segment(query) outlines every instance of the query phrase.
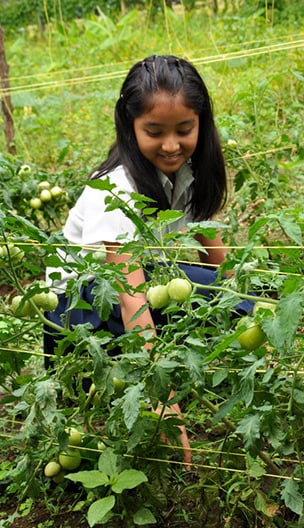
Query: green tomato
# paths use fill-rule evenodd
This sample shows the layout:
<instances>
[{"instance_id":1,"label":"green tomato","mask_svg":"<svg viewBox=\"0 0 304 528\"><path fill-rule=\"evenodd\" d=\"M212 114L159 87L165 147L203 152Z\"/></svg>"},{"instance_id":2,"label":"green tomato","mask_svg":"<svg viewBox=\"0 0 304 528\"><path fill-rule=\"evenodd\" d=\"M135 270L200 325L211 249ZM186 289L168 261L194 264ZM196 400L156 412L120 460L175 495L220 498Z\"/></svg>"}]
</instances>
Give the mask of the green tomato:
<instances>
[{"instance_id":1,"label":"green tomato","mask_svg":"<svg viewBox=\"0 0 304 528\"><path fill-rule=\"evenodd\" d=\"M154 309L160 309L168 305L170 299L168 293L167 286L163 285L158 285L154 286L150 286L146 294L147 299L153 310Z\"/></svg>"},{"instance_id":2,"label":"green tomato","mask_svg":"<svg viewBox=\"0 0 304 528\"><path fill-rule=\"evenodd\" d=\"M73 427L69 427L71 428L66 429L66 433L67 432L69 436L68 440L68 444L74 446L80 446L82 442L82 437L83 433L77 429Z\"/></svg>"},{"instance_id":3,"label":"green tomato","mask_svg":"<svg viewBox=\"0 0 304 528\"><path fill-rule=\"evenodd\" d=\"M38 308L40 308L44 311L54 311L56 308L58 304L58 297L54 292L50 291L48 292L44 292L37 294L34 295L32 299L34 301Z\"/></svg>"},{"instance_id":4,"label":"green tomato","mask_svg":"<svg viewBox=\"0 0 304 528\"><path fill-rule=\"evenodd\" d=\"M49 182L47 181L42 181L38 183L38 188L40 191L46 189L50 189L51 186Z\"/></svg>"},{"instance_id":5,"label":"green tomato","mask_svg":"<svg viewBox=\"0 0 304 528\"><path fill-rule=\"evenodd\" d=\"M39 197L42 202L49 202L52 198L51 192L47 189L43 189L41 192Z\"/></svg>"},{"instance_id":6,"label":"green tomato","mask_svg":"<svg viewBox=\"0 0 304 528\"><path fill-rule=\"evenodd\" d=\"M32 310L30 305L27 300L24 303L22 307L21 308L21 304L23 297L22 295L16 295L12 300L11 304L11 308L12 312L18 316L22 317L26 317L30 315L31 315Z\"/></svg>"},{"instance_id":7,"label":"green tomato","mask_svg":"<svg viewBox=\"0 0 304 528\"><path fill-rule=\"evenodd\" d=\"M186 300L190 295L192 291L192 286L190 282L186 279L180 278L174 278L169 282L167 286L169 298L177 302L182 302Z\"/></svg>"},{"instance_id":8,"label":"green tomato","mask_svg":"<svg viewBox=\"0 0 304 528\"><path fill-rule=\"evenodd\" d=\"M266 336L264 332L260 326L254 322L250 321L247 317L244 317L239 321L238 326L246 325L247 329L238 336L237 339L240 344L242 348L248 351L252 351L256 349L262 345L266 341Z\"/></svg>"},{"instance_id":9,"label":"green tomato","mask_svg":"<svg viewBox=\"0 0 304 528\"><path fill-rule=\"evenodd\" d=\"M17 262L21 261L24 257L24 251L19 248L12 243L8 243L8 244L3 246L2 249L2 256L5 258L10 257L13 261Z\"/></svg>"},{"instance_id":10,"label":"green tomato","mask_svg":"<svg viewBox=\"0 0 304 528\"><path fill-rule=\"evenodd\" d=\"M50 189L51 196L56 199L57 198L59 198L64 192L64 190L59 186L55 186Z\"/></svg>"},{"instance_id":11,"label":"green tomato","mask_svg":"<svg viewBox=\"0 0 304 528\"><path fill-rule=\"evenodd\" d=\"M23 164L20 168L18 172L18 175L23 176L31 173L32 171L31 167L29 165Z\"/></svg>"},{"instance_id":12,"label":"green tomato","mask_svg":"<svg viewBox=\"0 0 304 528\"><path fill-rule=\"evenodd\" d=\"M40 198L38 197L33 197L29 202L30 207L33 209L40 209L42 206L42 202Z\"/></svg>"},{"instance_id":13,"label":"green tomato","mask_svg":"<svg viewBox=\"0 0 304 528\"><path fill-rule=\"evenodd\" d=\"M57 484L61 484L64 480L65 476L65 471L61 470L58 474L53 477L53 481Z\"/></svg>"},{"instance_id":14,"label":"green tomato","mask_svg":"<svg viewBox=\"0 0 304 528\"><path fill-rule=\"evenodd\" d=\"M113 382L114 388L115 393L121 395L123 392L126 386L126 382L114 376L113 378Z\"/></svg>"},{"instance_id":15,"label":"green tomato","mask_svg":"<svg viewBox=\"0 0 304 528\"><path fill-rule=\"evenodd\" d=\"M81 462L81 458L80 451L77 449L72 448L68 448L66 452L61 452L59 455L59 463L63 469L68 470L74 470L78 468Z\"/></svg>"},{"instance_id":16,"label":"green tomato","mask_svg":"<svg viewBox=\"0 0 304 528\"><path fill-rule=\"evenodd\" d=\"M92 253L92 259L96 262L100 263L104 263L106 259L106 254L107 254L105 245L104 244L100 244L102 245L97 250Z\"/></svg>"},{"instance_id":17,"label":"green tomato","mask_svg":"<svg viewBox=\"0 0 304 528\"><path fill-rule=\"evenodd\" d=\"M256 315L259 310L261 309L266 310L270 310L271 312L275 312L276 308L276 304L261 301L257 301L254 306L253 311L253 315Z\"/></svg>"},{"instance_id":18,"label":"green tomato","mask_svg":"<svg viewBox=\"0 0 304 528\"><path fill-rule=\"evenodd\" d=\"M56 461L51 461L45 466L44 471L45 476L50 478L54 477L60 473L62 468L61 469L61 465Z\"/></svg>"}]
</instances>

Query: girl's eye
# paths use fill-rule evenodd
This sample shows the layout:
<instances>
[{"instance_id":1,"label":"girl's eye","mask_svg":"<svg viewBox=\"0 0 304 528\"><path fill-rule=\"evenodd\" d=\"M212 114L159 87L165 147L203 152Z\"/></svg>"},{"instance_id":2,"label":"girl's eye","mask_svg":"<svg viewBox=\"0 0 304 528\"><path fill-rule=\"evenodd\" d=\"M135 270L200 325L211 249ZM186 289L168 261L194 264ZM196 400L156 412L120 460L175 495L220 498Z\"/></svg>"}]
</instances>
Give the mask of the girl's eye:
<instances>
[{"instance_id":1,"label":"girl's eye","mask_svg":"<svg viewBox=\"0 0 304 528\"><path fill-rule=\"evenodd\" d=\"M147 135L153 138L155 137L155 138L160 136L161 134L161 132L151 132L153 131L146 130Z\"/></svg>"},{"instance_id":2,"label":"girl's eye","mask_svg":"<svg viewBox=\"0 0 304 528\"><path fill-rule=\"evenodd\" d=\"M185 130L181 130L177 133L181 136L184 136L188 135L192 132L192 128L190 129Z\"/></svg>"}]
</instances>

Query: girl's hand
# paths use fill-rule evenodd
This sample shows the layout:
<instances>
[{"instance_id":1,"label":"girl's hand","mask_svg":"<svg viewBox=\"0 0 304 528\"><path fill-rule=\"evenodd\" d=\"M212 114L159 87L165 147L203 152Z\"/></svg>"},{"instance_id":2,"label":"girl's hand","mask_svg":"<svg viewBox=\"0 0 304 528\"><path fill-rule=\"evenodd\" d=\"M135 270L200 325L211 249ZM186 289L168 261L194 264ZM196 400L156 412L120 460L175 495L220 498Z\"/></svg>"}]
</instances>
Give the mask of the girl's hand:
<instances>
[{"instance_id":1,"label":"girl's hand","mask_svg":"<svg viewBox=\"0 0 304 528\"><path fill-rule=\"evenodd\" d=\"M180 440L183 447L184 455L184 462L185 468L188 472L190 470L190 466L192 459L191 450L189 441L185 426L179 426L180 432ZM176 414L182 421L182 414L178 403L176 403L166 410L165 409L164 415L169 414ZM158 414L162 414L163 410L163 406L160 404L155 411ZM163 434L163 441L168 444L168 441ZM170 398L174 397L173 391L170 392Z\"/></svg>"}]
</instances>

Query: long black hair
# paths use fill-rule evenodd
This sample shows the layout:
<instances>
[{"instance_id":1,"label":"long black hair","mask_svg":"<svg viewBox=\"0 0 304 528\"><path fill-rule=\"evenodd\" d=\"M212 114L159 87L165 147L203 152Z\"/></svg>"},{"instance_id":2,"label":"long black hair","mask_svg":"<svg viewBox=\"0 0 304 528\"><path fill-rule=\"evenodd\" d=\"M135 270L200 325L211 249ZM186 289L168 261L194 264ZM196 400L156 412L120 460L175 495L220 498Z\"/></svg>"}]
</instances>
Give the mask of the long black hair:
<instances>
[{"instance_id":1,"label":"long black hair","mask_svg":"<svg viewBox=\"0 0 304 528\"><path fill-rule=\"evenodd\" d=\"M159 209L166 209L170 208L155 167L141 153L138 147L134 130L134 120L150 109L152 95L159 91L164 91L170 94L174 95L181 91L185 100L185 104L199 116L199 132L197 144L191 159L194 181L191 189L189 206L195 220L204 220L212 217L225 203L227 191L226 175L223 155L217 130L214 122L212 104L206 87L200 75L193 65L187 61L170 55L149 57L135 64L130 70L122 86L120 96L115 107L116 140L110 150L107 158L98 168L93 178L101 177L119 165L123 165L134 182L138 192L156 201Z\"/></svg>"}]
</instances>

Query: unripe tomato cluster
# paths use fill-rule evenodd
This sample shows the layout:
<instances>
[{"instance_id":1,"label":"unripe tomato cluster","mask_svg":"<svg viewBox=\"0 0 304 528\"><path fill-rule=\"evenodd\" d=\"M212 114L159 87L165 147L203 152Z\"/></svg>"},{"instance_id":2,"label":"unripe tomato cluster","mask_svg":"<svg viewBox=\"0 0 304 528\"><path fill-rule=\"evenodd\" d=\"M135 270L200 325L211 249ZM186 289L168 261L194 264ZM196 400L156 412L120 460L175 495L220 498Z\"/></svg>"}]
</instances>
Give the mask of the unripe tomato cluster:
<instances>
[{"instance_id":1,"label":"unripe tomato cluster","mask_svg":"<svg viewBox=\"0 0 304 528\"><path fill-rule=\"evenodd\" d=\"M70 471L76 470L80 465L82 460L80 450L77 448L81 446L83 432L73 427L65 430L69 434L68 441L68 449L64 452L60 452L58 456L58 460L52 460L45 465L44 471L44 475L49 478L52 478L55 483L59 483L63 481L65 472Z\"/></svg>"},{"instance_id":2,"label":"unripe tomato cluster","mask_svg":"<svg viewBox=\"0 0 304 528\"><path fill-rule=\"evenodd\" d=\"M35 294L30 298L40 310L45 311L54 311L58 304L58 298L56 294L52 291L48 291ZM13 297L11 304L11 309L13 313L17 316L24 317L31 316L35 315L35 311L32 306L30 302L21 295L17 295Z\"/></svg>"},{"instance_id":3,"label":"unripe tomato cluster","mask_svg":"<svg viewBox=\"0 0 304 528\"><path fill-rule=\"evenodd\" d=\"M149 287L146 294L147 299L152 309L160 309L168 305L171 300L179 303L183 302L190 297L192 291L192 287L191 283L187 279L181 278L174 278L165 285L158 284L158 285Z\"/></svg>"},{"instance_id":4,"label":"unripe tomato cluster","mask_svg":"<svg viewBox=\"0 0 304 528\"><path fill-rule=\"evenodd\" d=\"M40 181L37 187L37 196L31 198L29 202L31 209L41 209L45 203L53 201L65 201L66 197L66 191L59 186L53 186L47 181Z\"/></svg>"},{"instance_id":5,"label":"unripe tomato cluster","mask_svg":"<svg viewBox=\"0 0 304 528\"><path fill-rule=\"evenodd\" d=\"M21 262L24 256L24 251L17 246L10 242L7 243L3 242L0 246L0 260L4 259L6 260L11 259L13 263L16 263Z\"/></svg>"}]
</instances>

